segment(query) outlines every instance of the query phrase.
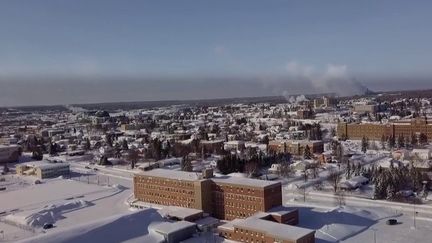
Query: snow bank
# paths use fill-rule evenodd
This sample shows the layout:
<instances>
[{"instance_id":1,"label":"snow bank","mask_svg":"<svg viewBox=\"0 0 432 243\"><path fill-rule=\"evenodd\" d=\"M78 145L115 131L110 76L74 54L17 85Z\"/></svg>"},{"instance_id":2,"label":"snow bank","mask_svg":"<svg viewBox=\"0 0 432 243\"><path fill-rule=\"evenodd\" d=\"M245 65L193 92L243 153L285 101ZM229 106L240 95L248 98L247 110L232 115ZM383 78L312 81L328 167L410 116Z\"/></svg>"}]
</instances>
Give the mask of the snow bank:
<instances>
[{"instance_id":1,"label":"snow bank","mask_svg":"<svg viewBox=\"0 0 432 243\"><path fill-rule=\"evenodd\" d=\"M148 227L152 224L163 221L162 216L154 209L140 210L142 211L124 213L99 220L55 231L48 231L48 233L24 240L19 242L37 243L41 242L48 243L71 243L78 242L85 243L102 242L106 243L129 242L152 242L156 243L160 242L164 242L163 236L157 233L149 232Z\"/></svg>"},{"instance_id":2,"label":"snow bank","mask_svg":"<svg viewBox=\"0 0 432 243\"><path fill-rule=\"evenodd\" d=\"M322 212L307 208L302 208L300 209L302 217L299 226L316 230L316 237L325 241L332 242L338 242L354 236L374 225L377 221L385 218L398 216L391 211L383 209L361 209L350 207L340 207L331 210Z\"/></svg>"},{"instance_id":3,"label":"snow bank","mask_svg":"<svg viewBox=\"0 0 432 243\"><path fill-rule=\"evenodd\" d=\"M124 190L127 189L127 188L119 184L114 184L111 186L110 187L120 190Z\"/></svg>"},{"instance_id":4,"label":"snow bank","mask_svg":"<svg viewBox=\"0 0 432 243\"><path fill-rule=\"evenodd\" d=\"M28 226L36 228L41 227L46 223L54 223L58 220L62 218L62 214L69 211L85 207L92 205L91 203L83 200L78 200L59 204L51 204L39 209L20 212L6 216L5 219L7 221L14 224Z\"/></svg>"}]
</instances>

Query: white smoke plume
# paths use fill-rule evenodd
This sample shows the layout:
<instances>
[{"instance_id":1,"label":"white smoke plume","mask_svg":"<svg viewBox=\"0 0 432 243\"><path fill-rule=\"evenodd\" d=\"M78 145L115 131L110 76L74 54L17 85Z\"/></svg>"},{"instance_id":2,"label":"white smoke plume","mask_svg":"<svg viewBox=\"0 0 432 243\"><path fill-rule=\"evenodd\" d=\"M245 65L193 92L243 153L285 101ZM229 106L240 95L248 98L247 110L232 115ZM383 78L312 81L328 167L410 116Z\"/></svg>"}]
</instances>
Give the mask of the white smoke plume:
<instances>
[{"instance_id":1,"label":"white smoke plume","mask_svg":"<svg viewBox=\"0 0 432 243\"><path fill-rule=\"evenodd\" d=\"M286 66L286 69L288 73L290 79L297 80L307 83L310 83L312 91L319 93L335 93L340 96L347 96L359 94L363 94L368 89L361 84L353 79L349 74L348 69L346 65L336 65L330 64L323 70L319 70L312 66L304 65L294 61L290 61Z\"/></svg>"},{"instance_id":2,"label":"white smoke plume","mask_svg":"<svg viewBox=\"0 0 432 243\"><path fill-rule=\"evenodd\" d=\"M308 101L308 99L304 96L306 95L301 95L295 96L289 95L287 91L285 91L284 90L283 95L288 102L292 104L297 104L304 101Z\"/></svg>"}]
</instances>

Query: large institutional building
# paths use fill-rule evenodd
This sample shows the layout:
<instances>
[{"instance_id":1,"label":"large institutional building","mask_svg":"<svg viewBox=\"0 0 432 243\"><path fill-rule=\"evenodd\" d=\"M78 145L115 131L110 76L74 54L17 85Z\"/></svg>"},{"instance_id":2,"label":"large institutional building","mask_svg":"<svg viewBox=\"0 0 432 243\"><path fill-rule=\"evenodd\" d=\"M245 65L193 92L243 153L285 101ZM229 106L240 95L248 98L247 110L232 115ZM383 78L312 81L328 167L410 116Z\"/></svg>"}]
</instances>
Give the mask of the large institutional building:
<instances>
[{"instance_id":1,"label":"large institutional building","mask_svg":"<svg viewBox=\"0 0 432 243\"><path fill-rule=\"evenodd\" d=\"M213 177L212 170L207 170L202 174L190 172L163 170L165 169L156 169L147 172L143 172L135 175L134 180L134 194L136 199L143 202L171 206L177 206L198 209L210 214L219 219L230 220L237 218L245 218L253 215L257 212L265 212L282 204L282 196L281 183L234 177Z\"/></svg>"},{"instance_id":2,"label":"large institutional building","mask_svg":"<svg viewBox=\"0 0 432 243\"><path fill-rule=\"evenodd\" d=\"M349 139L361 139L364 137L373 140L380 140L383 136L387 138L390 137L399 138L397 137L411 138L412 135L420 136L421 134L425 135L430 142L432 139L432 123L425 117L419 117L414 119L384 124L378 123L339 123L337 127L337 133L338 137L345 137Z\"/></svg>"},{"instance_id":3,"label":"large institutional building","mask_svg":"<svg viewBox=\"0 0 432 243\"><path fill-rule=\"evenodd\" d=\"M315 243L315 231L294 226L298 224L299 220L298 210L289 209L282 206L282 192L281 183L229 176L213 177L213 170L205 170L202 174L198 173L157 169L139 173L134 176L134 194L139 203L150 204L153 208L156 204L168 206L177 206L205 213L222 220L230 220L217 228L221 237L239 242L272 243L276 242L283 243Z\"/></svg>"}]
</instances>

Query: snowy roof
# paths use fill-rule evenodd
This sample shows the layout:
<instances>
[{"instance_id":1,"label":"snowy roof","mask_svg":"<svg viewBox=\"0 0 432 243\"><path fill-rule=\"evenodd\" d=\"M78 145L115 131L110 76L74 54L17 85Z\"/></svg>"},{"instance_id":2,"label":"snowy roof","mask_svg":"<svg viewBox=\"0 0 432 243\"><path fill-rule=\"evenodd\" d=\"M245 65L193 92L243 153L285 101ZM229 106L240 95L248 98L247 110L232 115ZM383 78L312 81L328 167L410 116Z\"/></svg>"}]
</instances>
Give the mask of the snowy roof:
<instances>
[{"instance_id":1,"label":"snowy roof","mask_svg":"<svg viewBox=\"0 0 432 243\"><path fill-rule=\"evenodd\" d=\"M158 211L161 215L166 216L176 217L182 219L198 214L203 213L203 211L201 210L189 208L180 207L172 206L166 206L168 207L163 207L162 209Z\"/></svg>"},{"instance_id":2,"label":"snowy roof","mask_svg":"<svg viewBox=\"0 0 432 243\"><path fill-rule=\"evenodd\" d=\"M155 177L164 178L175 180L195 181L201 179L201 177L200 173L189 172L181 171L176 171L164 169L154 169L154 170L136 173L139 175L143 175L151 177Z\"/></svg>"},{"instance_id":3,"label":"snowy roof","mask_svg":"<svg viewBox=\"0 0 432 243\"><path fill-rule=\"evenodd\" d=\"M165 235L166 235L191 227L195 227L196 225L197 224L186 221L178 221L174 223L167 222L163 222L148 226L154 231Z\"/></svg>"},{"instance_id":4,"label":"snowy roof","mask_svg":"<svg viewBox=\"0 0 432 243\"><path fill-rule=\"evenodd\" d=\"M212 178L213 181L217 183L235 184L240 185L254 187L264 188L266 187L280 184L280 182L274 182L262 180L252 179L248 178L236 177L224 176L222 177L216 177Z\"/></svg>"},{"instance_id":5,"label":"snowy roof","mask_svg":"<svg viewBox=\"0 0 432 243\"><path fill-rule=\"evenodd\" d=\"M48 164L43 164L36 166L42 170L51 169L59 168L63 168L68 167L69 169L69 164L63 163L46 163Z\"/></svg>"},{"instance_id":6,"label":"snowy roof","mask_svg":"<svg viewBox=\"0 0 432 243\"><path fill-rule=\"evenodd\" d=\"M255 231L261 232L275 237L276 238L283 239L289 241L294 241L299 239L307 235L316 232L309 229L292 226L290 225L282 224L266 220L254 218L248 218L246 219L237 221L233 223L233 227L246 228Z\"/></svg>"},{"instance_id":7,"label":"snowy roof","mask_svg":"<svg viewBox=\"0 0 432 243\"><path fill-rule=\"evenodd\" d=\"M43 170L46 169L61 168L65 167L69 167L69 165L68 163L64 163L58 162L60 163L54 163L47 161L39 161L35 162L30 162L23 164L23 165L36 168L39 168Z\"/></svg>"}]
</instances>

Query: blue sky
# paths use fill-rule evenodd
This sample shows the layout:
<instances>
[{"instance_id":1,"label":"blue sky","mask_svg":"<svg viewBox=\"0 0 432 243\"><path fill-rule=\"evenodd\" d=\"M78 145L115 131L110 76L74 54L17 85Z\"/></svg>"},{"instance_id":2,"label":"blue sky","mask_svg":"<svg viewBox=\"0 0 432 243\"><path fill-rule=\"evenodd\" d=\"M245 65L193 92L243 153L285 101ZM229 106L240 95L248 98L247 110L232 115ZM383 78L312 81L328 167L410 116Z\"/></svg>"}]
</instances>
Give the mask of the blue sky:
<instances>
[{"instance_id":1,"label":"blue sky","mask_svg":"<svg viewBox=\"0 0 432 243\"><path fill-rule=\"evenodd\" d=\"M290 76L284 84L297 81L288 66L293 63L301 70L314 70L313 78L306 75L306 79L316 79L327 72L331 64L345 70L343 76L363 81L373 88L387 87L383 83L396 79L421 79L423 87L426 79L432 76L432 60L431 1L373 0L352 1L340 0L315 1L301 0L297 1L279 0L256 1L252 0L220 0L216 1L194 0L171 1L85 0L45 0L37 1L3 0L0 4L0 85L19 82L47 85L45 80L50 79L50 85L61 89L63 83L76 79L83 83L117 79L126 82L130 79L155 80L178 80L176 84L192 79L205 83L220 79L258 79L265 83L270 79ZM182 98L206 98L196 96L194 91L188 95L165 97L163 91L160 95L123 97L135 100ZM278 87L272 84L272 89L262 91L262 95L274 94ZM238 95L260 95L261 86L257 91ZM0 104L10 103L9 98L2 98ZM75 102L71 100L55 100L51 102ZM18 88L7 93L22 92ZM214 93L218 97L225 97L223 93ZM49 100L42 100L35 103L47 103ZM299 88L288 93L303 91ZM85 99L76 102L93 102Z\"/></svg>"}]
</instances>

